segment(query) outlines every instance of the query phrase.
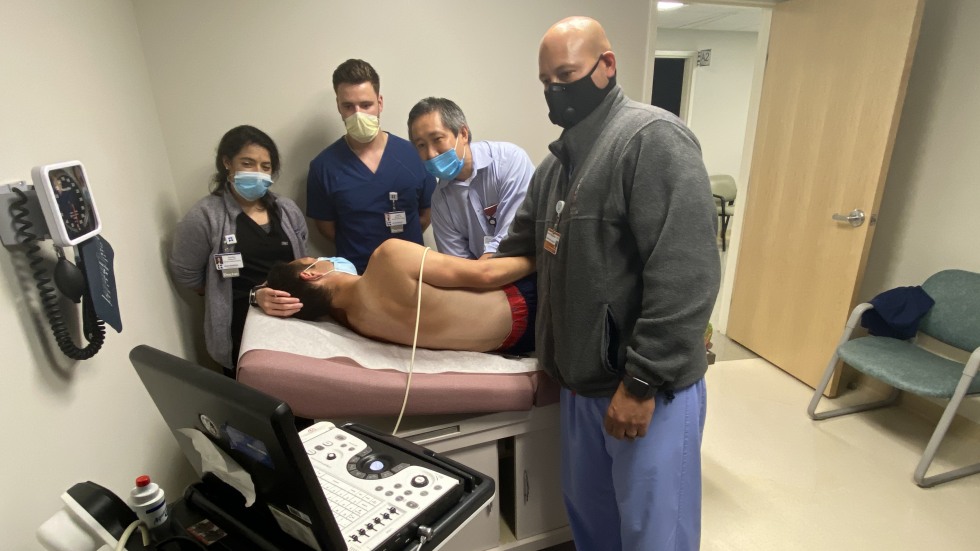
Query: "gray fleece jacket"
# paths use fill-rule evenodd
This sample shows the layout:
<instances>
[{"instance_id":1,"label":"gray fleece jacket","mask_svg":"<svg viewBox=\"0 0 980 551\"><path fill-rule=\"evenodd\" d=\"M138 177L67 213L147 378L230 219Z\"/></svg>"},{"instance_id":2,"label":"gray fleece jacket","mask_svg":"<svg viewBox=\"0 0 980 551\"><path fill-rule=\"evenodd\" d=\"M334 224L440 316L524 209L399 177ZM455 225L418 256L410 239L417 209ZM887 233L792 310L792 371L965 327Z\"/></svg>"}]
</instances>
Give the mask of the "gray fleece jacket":
<instances>
[{"instance_id":1,"label":"gray fleece jacket","mask_svg":"<svg viewBox=\"0 0 980 551\"><path fill-rule=\"evenodd\" d=\"M720 264L715 238L716 213L699 145L694 135L672 113L628 99L617 85L596 110L550 145L551 153L535 171L527 196L497 253L501 256L537 256L539 307L536 328L536 351L542 366L564 386L584 396L611 396L626 373L644 380L667 395L698 381L708 369L703 336L719 286ZM549 227L561 234L556 255L542 249ZM565 201L560 215L555 211L559 201Z\"/></svg>"},{"instance_id":2,"label":"gray fleece jacket","mask_svg":"<svg viewBox=\"0 0 980 551\"><path fill-rule=\"evenodd\" d=\"M226 250L223 236L236 233L236 220L242 210L229 191L219 195L208 195L193 206L177 226L169 261L170 271L175 282L179 285L193 289L204 288L206 297L204 328L206 346L211 357L226 368L233 368L236 359L232 358L231 320L232 314L232 279L223 278L214 265L212 255L223 252L234 252L234 246ZM281 220L283 232L289 239L295 259L305 256L308 231L304 215L294 201L286 197L274 196Z\"/></svg>"}]
</instances>

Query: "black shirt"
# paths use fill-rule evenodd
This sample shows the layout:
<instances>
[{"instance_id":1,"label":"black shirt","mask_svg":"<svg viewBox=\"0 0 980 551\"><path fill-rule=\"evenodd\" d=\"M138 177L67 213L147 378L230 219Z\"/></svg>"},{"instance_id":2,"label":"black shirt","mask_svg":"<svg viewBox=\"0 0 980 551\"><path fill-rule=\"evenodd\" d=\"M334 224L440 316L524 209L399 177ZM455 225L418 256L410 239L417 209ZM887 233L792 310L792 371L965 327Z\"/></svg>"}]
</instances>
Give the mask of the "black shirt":
<instances>
[{"instance_id":1,"label":"black shirt","mask_svg":"<svg viewBox=\"0 0 980 551\"><path fill-rule=\"evenodd\" d=\"M277 262L288 262L294 260L292 247L288 238L283 231L278 212L273 208L269 213L269 224L264 227L259 225L243 212L236 218L236 241L235 252L241 253L244 267L239 270L239 275L232 280L232 293L233 305L231 326L233 349L233 359L236 363L240 349L242 333L249 306L248 299L250 291L254 286L264 283L269 270Z\"/></svg>"}]
</instances>

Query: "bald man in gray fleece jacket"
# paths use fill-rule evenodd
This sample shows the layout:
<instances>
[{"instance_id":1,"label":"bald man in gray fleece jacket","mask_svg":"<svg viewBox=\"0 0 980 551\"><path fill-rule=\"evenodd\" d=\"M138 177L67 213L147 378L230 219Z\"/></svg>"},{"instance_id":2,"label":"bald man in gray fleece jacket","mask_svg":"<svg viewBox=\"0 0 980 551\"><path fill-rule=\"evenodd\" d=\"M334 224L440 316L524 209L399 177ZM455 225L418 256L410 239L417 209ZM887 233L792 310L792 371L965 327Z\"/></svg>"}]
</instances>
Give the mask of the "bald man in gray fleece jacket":
<instances>
[{"instance_id":1,"label":"bald man in gray fleece jacket","mask_svg":"<svg viewBox=\"0 0 980 551\"><path fill-rule=\"evenodd\" d=\"M562 484L575 542L578 549L698 549L700 532L700 444L705 412L707 359L703 336L719 288L720 262L715 239L716 213L698 141L679 119L663 110L628 99L615 81L617 60L600 25L592 19L577 17L559 21L543 36L539 53L539 72L552 122L566 128L534 174L525 199L497 256L536 256L539 308L536 329L536 351L543 368L561 382Z\"/></svg>"}]
</instances>

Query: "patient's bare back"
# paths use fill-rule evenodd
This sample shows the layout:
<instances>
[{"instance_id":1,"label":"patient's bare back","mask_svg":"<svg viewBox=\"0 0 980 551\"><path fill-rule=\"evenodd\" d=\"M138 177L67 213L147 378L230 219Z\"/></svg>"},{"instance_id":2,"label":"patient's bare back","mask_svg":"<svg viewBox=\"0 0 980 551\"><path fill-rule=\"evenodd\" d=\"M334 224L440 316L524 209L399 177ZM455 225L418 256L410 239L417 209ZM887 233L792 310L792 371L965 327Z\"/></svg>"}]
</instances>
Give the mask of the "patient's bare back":
<instances>
[{"instance_id":1,"label":"patient's bare back","mask_svg":"<svg viewBox=\"0 0 980 551\"><path fill-rule=\"evenodd\" d=\"M512 323L510 309L506 295L502 290L443 289L422 283L422 295L418 341L420 347L435 349L491 351L499 347L510 332ZM364 274L357 283L357 299L347 311L348 322L355 331L373 338L408 345L412 343L418 301L419 283L417 279L422 250L419 246L417 255L401 255L373 256Z\"/></svg>"}]
</instances>

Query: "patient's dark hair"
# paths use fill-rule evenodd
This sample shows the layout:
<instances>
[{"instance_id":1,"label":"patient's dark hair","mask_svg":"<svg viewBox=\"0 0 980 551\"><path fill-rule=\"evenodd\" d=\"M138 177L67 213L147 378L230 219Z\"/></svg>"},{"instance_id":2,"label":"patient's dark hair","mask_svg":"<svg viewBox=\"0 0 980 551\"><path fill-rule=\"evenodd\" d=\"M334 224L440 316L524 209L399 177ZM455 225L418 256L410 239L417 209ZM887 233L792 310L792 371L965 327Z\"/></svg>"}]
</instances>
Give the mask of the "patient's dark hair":
<instances>
[{"instance_id":1,"label":"patient's dark hair","mask_svg":"<svg viewBox=\"0 0 980 551\"><path fill-rule=\"evenodd\" d=\"M267 278L267 284L270 288L287 292L292 296L299 299L303 306L293 317L305 320L313 321L322 318L330 313L331 305L331 297L327 290L301 278L300 274L306 267L300 264L286 263L279 262L271 268Z\"/></svg>"}]
</instances>

